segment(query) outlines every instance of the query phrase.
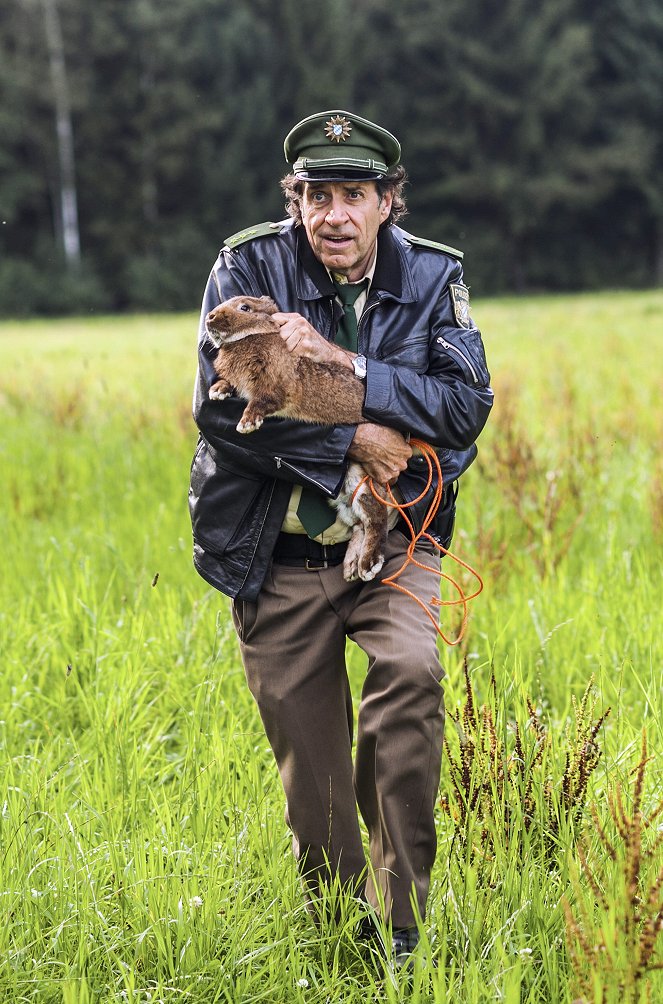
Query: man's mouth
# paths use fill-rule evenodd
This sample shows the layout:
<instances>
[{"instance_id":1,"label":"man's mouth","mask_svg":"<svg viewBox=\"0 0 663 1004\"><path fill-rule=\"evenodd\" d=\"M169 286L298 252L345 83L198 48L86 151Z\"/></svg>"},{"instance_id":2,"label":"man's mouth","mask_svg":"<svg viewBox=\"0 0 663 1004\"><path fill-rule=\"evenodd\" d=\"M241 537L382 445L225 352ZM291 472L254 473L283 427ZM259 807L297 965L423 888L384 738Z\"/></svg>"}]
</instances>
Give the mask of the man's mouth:
<instances>
[{"instance_id":1,"label":"man's mouth","mask_svg":"<svg viewBox=\"0 0 663 1004\"><path fill-rule=\"evenodd\" d=\"M336 245L341 245L346 243L352 240L352 236L338 235L324 235L320 235L324 241L331 244Z\"/></svg>"}]
</instances>

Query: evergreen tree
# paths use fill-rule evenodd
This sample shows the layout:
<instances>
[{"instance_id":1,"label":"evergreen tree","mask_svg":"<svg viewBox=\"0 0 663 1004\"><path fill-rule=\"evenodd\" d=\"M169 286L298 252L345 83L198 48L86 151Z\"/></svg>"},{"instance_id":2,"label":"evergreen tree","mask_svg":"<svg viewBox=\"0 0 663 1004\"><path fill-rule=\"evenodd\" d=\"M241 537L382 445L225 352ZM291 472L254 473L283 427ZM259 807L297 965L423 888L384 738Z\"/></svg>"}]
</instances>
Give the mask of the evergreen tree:
<instances>
[{"instance_id":1,"label":"evergreen tree","mask_svg":"<svg viewBox=\"0 0 663 1004\"><path fill-rule=\"evenodd\" d=\"M602 3L588 3L588 14L595 26L593 37L598 61L597 90L603 112L601 134L623 153L611 167L612 192L610 202L610 219L619 226L620 238L630 230L634 232L637 251L648 258L648 274L645 280L663 283L663 5L649 0L606 0Z\"/></svg>"},{"instance_id":2,"label":"evergreen tree","mask_svg":"<svg viewBox=\"0 0 663 1004\"><path fill-rule=\"evenodd\" d=\"M47 97L43 84L44 75L34 73L34 67L39 62L44 65L44 51L39 39L40 23L27 3L12 0L0 10L0 204L2 208L2 237L21 253L29 246L29 234L47 209L48 181L43 168L49 157L43 148L42 129L48 134ZM33 128L26 128L28 122Z\"/></svg>"},{"instance_id":3,"label":"evergreen tree","mask_svg":"<svg viewBox=\"0 0 663 1004\"><path fill-rule=\"evenodd\" d=\"M555 262L546 262L545 245L547 231L558 213L571 215L599 200L606 191L605 167L616 155L609 143L594 136L595 103L592 91L594 59L589 25L582 23L571 0L504 0L503 4L469 8L459 0L452 0L439 8L421 3L416 56L419 86L413 109L418 120L408 144L420 175L417 184L427 205L456 208L460 241L466 230L484 263L483 272L493 288L508 286L523 290L531 279L542 285L555 285ZM488 260L492 263L492 278L487 277ZM448 226L449 209L440 218Z\"/></svg>"}]
</instances>

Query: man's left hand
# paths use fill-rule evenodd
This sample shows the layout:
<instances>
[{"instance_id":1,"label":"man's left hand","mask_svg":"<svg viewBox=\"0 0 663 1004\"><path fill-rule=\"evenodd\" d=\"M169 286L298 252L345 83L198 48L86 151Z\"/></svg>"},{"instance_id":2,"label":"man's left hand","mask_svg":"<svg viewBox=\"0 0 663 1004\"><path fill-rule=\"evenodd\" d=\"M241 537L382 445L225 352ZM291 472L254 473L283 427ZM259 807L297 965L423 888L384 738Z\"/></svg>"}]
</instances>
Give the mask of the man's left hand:
<instances>
[{"instance_id":1,"label":"man's left hand","mask_svg":"<svg viewBox=\"0 0 663 1004\"><path fill-rule=\"evenodd\" d=\"M308 358L315 362L324 363L336 363L352 370L352 355L332 343L326 341L304 317L297 313L287 313L277 312L272 315L272 319L280 326L280 334L289 350L294 353Z\"/></svg>"}]
</instances>

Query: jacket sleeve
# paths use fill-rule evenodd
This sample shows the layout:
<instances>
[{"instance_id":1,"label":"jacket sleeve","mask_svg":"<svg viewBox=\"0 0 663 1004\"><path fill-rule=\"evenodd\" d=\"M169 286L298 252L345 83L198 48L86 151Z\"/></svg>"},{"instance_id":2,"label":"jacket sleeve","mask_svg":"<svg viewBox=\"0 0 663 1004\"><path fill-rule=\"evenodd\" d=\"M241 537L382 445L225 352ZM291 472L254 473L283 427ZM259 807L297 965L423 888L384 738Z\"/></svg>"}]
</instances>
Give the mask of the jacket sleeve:
<instances>
[{"instance_id":1,"label":"jacket sleeve","mask_svg":"<svg viewBox=\"0 0 663 1004\"><path fill-rule=\"evenodd\" d=\"M346 454L357 427L348 425L328 426L308 424L279 418L269 418L260 429L250 434L237 433L236 427L246 403L237 397L214 402L209 399L209 389L216 379L213 363L213 349L205 330L205 317L210 310L234 295L263 295L267 290L252 272L243 256L223 250L208 280L204 295L200 319L198 345L198 368L193 401L193 415L203 437L212 448L220 462L235 469L257 473L294 483L313 485L331 496L335 496L342 485L346 468Z\"/></svg>"},{"instance_id":2,"label":"jacket sleeve","mask_svg":"<svg viewBox=\"0 0 663 1004\"><path fill-rule=\"evenodd\" d=\"M464 451L474 443L486 422L492 406L493 398L481 335L470 319L468 328L461 326L456 318L448 282L434 304L428 320L429 341L428 364L425 372L379 359L368 359L364 413L370 419L422 439L437 447ZM462 285L462 271L458 263L453 282Z\"/></svg>"}]
</instances>

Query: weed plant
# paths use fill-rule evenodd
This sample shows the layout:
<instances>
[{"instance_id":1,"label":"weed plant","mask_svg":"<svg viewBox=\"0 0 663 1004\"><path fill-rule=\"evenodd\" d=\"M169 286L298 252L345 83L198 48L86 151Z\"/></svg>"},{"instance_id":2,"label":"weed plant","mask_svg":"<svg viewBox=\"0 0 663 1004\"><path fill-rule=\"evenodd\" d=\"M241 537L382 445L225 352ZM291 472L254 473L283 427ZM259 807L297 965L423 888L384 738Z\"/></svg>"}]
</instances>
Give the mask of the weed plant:
<instances>
[{"instance_id":1,"label":"weed plant","mask_svg":"<svg viewBox=\"0 0 663 1004\"><path fill-rule=\"evenodd\" d=\"M447 729L445 740L452 797L443 796L442 805L451 817L464 853L471 862L484 864L485 880L491 882L492 864L501 860L512 844L518 855L533 854L541 858L542 867L553 866L556 853L573 845L583 814L589 781L600 760L599 732L609 713L609 708L594 721L595 703L591 680L579 702L572 695L573 717L561 736L562 751L556 750L553 735L546 727L529 697L523 694L523 704L527 717L525 722L504 720L495 677L491 672L488 702L478 707L466 664L464 668L466 701L463 708L449 713L456 730Z\"/></svg>"},{"instance_id":2,"label":"weed plant","mask_svg":"<svg viewBox=\"0 0 663 1004\"><path fill-rule=\"evenodd\" d=\"M75 1004L117 1002L321 1004L412 1001L439 1004L572 1004L582 963L567 950L563 896L589 939L602 910L576 851L577 825L565 811L562 779L576 760L576 714L593 679L583 719L591 731L608 705L613 712L594 738L603 753L569 803L594 808L593 832L583 852L609 908L621 894L597 858L600 828L619 849L606 792L624 775L647 727L652 804L659 804L663 731L660 667L663 661L659 443L663 421L659 355L663 294L654 292L482 302L474 310L485 337L496 393L495 413L480 442L480 459L463 479L454 549L483 573L487 588L473 604L463 647L444 651L446 707L462 721L468 668L475 708L492 707L496 740L507 765L515 752L515 721L530 774L501 786L498 815L475 817L463 848L454 819L439 805L439 848L422 936L427 958L406 981L383 967L355 941L362 906L337 891L334 923L315 927L303 905L285 826L282 792L257 712L244 681L227 600L194 573L185 493L196 434L190 417L196 323L193 317L92 318L0 325L1 492L0 654L0 1001ZM349 644L351 683L358 700L366 658ZM646 890L661 869L661 846L650 831ZM442 795L457 813L452 756L443 765ZM663 999L662 973L648 968L651 1002ZM540 845L548 820L553 826L554 868ZM526 776L541 778L528 793Z\"/></svg>"},{"instance_id":3,"label":"weed plant","mask_svg":"<svg viewBox=\"0 0 663 1004\"><path fill-rule=\"evenodd\" d=\"M655 1001L652 974L663 969L663 956L657 951L663 930L663 868L660 857L663 834L659 824L663 811L663 798L649 811L645 806L645 774L649 762L646 733L643 732L640 758L633 772L632 791L624 791L620 783L611 784L608 793L609 821L605 826L597 807L593 806L594 840L589 838L579 846L580 869L574 869L572 903L565 897L563 903L566 917L567 937L574 970L573 982L581 993L580 1002L639 1004Z\"/></svg>"}]
</instances>

